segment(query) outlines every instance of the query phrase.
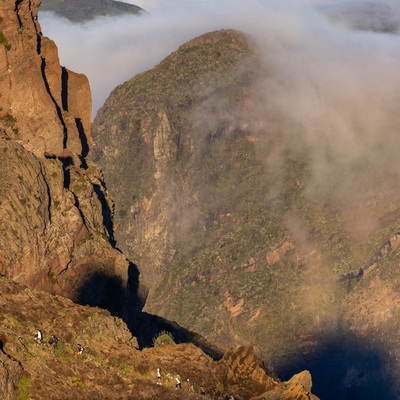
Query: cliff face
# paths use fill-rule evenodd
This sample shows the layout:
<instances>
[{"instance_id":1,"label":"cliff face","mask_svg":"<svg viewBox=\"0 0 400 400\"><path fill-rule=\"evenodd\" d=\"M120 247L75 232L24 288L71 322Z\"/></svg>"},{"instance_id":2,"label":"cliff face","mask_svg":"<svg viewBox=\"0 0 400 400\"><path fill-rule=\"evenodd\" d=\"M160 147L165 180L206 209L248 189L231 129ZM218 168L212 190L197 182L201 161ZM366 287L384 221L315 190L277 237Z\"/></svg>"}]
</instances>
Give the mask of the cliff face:
<instances>
[{"instance_id":1,"label":"cliff face","mask_svg":"<svg viewBox=\"0 0 400 400\"><path fill-rule=\"evenodd\" d=\"M0 213L2 238L0 245L0 274L37 288L76 298L83 283L81 277L100 269L106 274L112 275L116 273L123 279L127 278L128 263L123 255L113 249L110 243L112 203L103 187L102 176L96 166L86 164L85 159L91 139L90 128L91 98L87 77L72 72L60 66L56 45L49 39L42 36L37 14L40 1L18 1L14 2L1 2L0 9L0 154L3 171L0 190L1 194Z\"/></svg>"},{"instance_id":2,"label":"cliff face","mask_svg":"<svg viewBox=\"0 0 400 400\"><path fill-rule=\"evenodd\" d=\"M90 140L90 118L91 102L89 85L86 77L71 72L60 66L56 45L49 39L41 35L41 30L37 18L37 11L40 1L12 2L2 5L2 19L0 27L2 32L0 89L2 96L0 100L1 114L1 129L7 137L21 141L26 149L41 157L47 152L60 156L64 154L68 156L66 148L77 155L82 155L84 142Z\"/></svg>"},{"instance_id":3,"label":"cliff face","mask_svg":"<svg viewBox=\"0 0 400 400\"><path fill-rule=\"evenodd\" d=\"M237 83L252 82L252 73L246 66L256 61L250 50L250 43L243 35L232 31L218 31L196 39L182 46L153 70L139 75L129 82L116 88L98 114L93 125L96 137L92 149L92 158L101 162L118 205L118 212L115 217L116 231L119 246L143 267L143 282L154 289L164 277L167 264L175 258L179 249L196 247L196 239L202 240L206 229L223 209L229 209L224 203L233 191L216 188L212 181L223 178L221 174L212 176L214 168L219 161L224 173L228 167L230 154L223 157L224 150L219 143L230 136L239 138L243 135L230 117L221 124L217 121L220 111L218 101L222 102L222 107L232 107L232 112L243 116L240 110L247 88ZM240 169L233 169L228 178L231 182L236 178L243 180ZM118 182L124 182L124 189L118 188ZM215 154L210 156L209 147L213 147ZM247 143L241 139L245 153ZM205 191L203 185L209 185Z\"/></svg>"}]
</instances>

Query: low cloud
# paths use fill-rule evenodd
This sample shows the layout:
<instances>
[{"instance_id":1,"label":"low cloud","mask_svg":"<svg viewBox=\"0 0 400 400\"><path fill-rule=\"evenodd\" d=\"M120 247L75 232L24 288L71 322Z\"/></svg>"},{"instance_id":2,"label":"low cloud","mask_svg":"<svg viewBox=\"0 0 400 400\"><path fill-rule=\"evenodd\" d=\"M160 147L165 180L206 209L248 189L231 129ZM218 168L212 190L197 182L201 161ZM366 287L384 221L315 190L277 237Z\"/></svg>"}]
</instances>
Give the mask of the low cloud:
<instances>
[{"instance_id":1,"label":"low cloud","mask_svg":"<svg viewBox=\"0 0 400 400\"><path fill-rule=\"evenodd\" d=\"M383 177L400 177L400 165L397 161L400 142L399 90L400 84L399 66L400 62L400 7L394 0L380 1L356 0L340 1L273 0L267 1L255 0L245 2L232 0L206 1L181 1L145 0L131 2L150 11L147 15L112 18L102 17L78 26L44 11L40 16L43 33L53 39L59 47L61 63L74 71L85 73L90 79L94 102L94 113L104 102L113 88L137 74L154 66L185 42L203 33L222 28L233 28L248 33L256 42L263 61L265 74L260 79L258 96L261 100L253 111L264 126L274 120L275 134L289 137L288 143L295 147L300 143L306 147L311 161L311 177L308 187L312 196L345 196L366 182L373 185L381 183Z\"/></svg>"}]
</instances>

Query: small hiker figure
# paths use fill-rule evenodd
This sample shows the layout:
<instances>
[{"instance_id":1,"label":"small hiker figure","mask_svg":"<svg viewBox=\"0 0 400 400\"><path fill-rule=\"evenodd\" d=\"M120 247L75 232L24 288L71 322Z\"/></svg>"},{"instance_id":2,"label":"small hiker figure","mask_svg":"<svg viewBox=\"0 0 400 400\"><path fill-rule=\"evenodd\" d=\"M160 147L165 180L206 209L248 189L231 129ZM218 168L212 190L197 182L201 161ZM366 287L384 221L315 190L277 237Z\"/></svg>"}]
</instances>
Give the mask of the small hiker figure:
<instances>
[{"instance_id":1,"label":"small hiker figure","mask_svg":"<svg viewBox=\"0 0 400 400\"><path fill-rule=\"evenodd\" d=\"M41 331L39 330L38 330L34 338L35 342L40 345L43 339L43 336Z\"/></svg>"},{"instance_id":2,"label":"small hiker figure","mask_svg":"<svg viewBox=\"0 0 400 400\"><path fill-rule=\"evenodd\" d=\"M202 386L201 384L200 389L200 395L201 395L205 396L206 394L203 384Z\"/></svg>"},{"instance_id":3,"label":"small hiker figure","mask_svg":"<svg viewBox=\"0 0 400 400\"><path fill-rule=\"evenodd\" d=\"M189 391L194 392L194 383L189 379L187 379L187 383L188 385Z\"/></svg>"},{"instance_id":4,"label":"small hiker figure","mask_svg":"<svg viewBox=\"0 0 400 400\"><path fill-rule=\"evenodd\" d=\"M78 355L81 355L83 353L84 349L82 345L80 344L77 345L78 349Z\"/></svg>"},{"instance_id":5,"label":"small hiker figure","mask_svg":"<svg viewBox=\"0 0 400 400\"><path fill-rule=\"evenodd\" d=\"M56 349L57 351L58 345L58 338L54 335L53 334L50 340L49 339L49 344L53 344L54 349Z\"/></svg>"},{"instance_id":6,"label":"small hiker figure","mask_svg":"<svg viewBox=\"0 0 400 400\"><path fill-rule=\"evenodd\" d=\"M176 384L175 388L177 389L181 389L181 382L178 376L175 377L176 383Z\"/></svg>"},{"instance_id":7,"label":"small hiker figure","mask_svg":"<svg viewBox=\"0 0 400 400\"><path fill-rule=\"evenodd\" d=\"M161 373L160 368L157 368L157 383L158 385L162 385L161 378Z\"/></svg>"}]
</instances>

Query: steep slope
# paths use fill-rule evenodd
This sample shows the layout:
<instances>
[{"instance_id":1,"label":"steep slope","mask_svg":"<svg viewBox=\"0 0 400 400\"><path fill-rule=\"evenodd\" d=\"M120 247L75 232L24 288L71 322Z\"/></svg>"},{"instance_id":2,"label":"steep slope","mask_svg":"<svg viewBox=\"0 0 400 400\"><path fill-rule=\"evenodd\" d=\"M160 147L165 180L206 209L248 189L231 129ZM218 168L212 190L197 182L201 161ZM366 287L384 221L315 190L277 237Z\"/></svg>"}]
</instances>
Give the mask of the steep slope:
<instances>
[{"instance_id":1,"label":"steep slope","mask_svg":"<svg viewBox=\"0 0 400 400\"><path fill-rule=\"evenodd\" d=\"M70 399L74 398L119 399L199 399L200 385L206 390L207 398L220 398L226 390L235 394L237 399L248 399L265 393L266 399L284 393L291 393L288 399L310 399L311 380L307 372L302 373L290 382L283 384L268 376L258 365L258 361L251 348L231 349L221 361L215 362L193 345L169 345L140 351L136 349L137 344L124 323L104 310L76 305L68 299L33 290L3 278L0 281L0 380L3 384L0 389L2 400L17 399ZM39 345L34 342L34 335L39 328L43 334L43 342ZM162 368L162 385L156 385L156 368ZM175 376L180 376L183 384L180 391L175 390ZM190 392L185 383L188 378L195 382L194 393ZM53 334L58 338L57 348L47 342ZM85 351L78 355L77 344L83 345Z\"/></svg>"},{"instance_id":2,"label":"steep slope","mask_svg":"<svg viewBox=\"0 0 400 400\"><path fill-rule=\"evenodd\" d=\"M109 0L43 0L42 2L41 11L50 11L55 13L56 15L67 18L74 22L81 22L89 20L99 16L112 16L128 14L140 15L144 10L138 6L119 1Z\"/></svg>"},{"instance_id":3,"label":"steep slope","mask_svg":"<svg viewBox=\"0 0 400 400\"><path fill-rule=\"evenodd\" d=\"M273 82L273 70L259 58L256 46L241 33L224 30L206 34L183 45L154 68L117 87L97 114L93 127L94 143L92 157L102 165L109 188L116 202L115 231L118 246L140 267L142 282L149 290L145 309L173 320L196 331L223 348L231 344L256 343L262 355L281 371L287 372L300 363L314 369L318 377L313 380L322 398L343 399L350 393L356 398L374 398L373 390L390 399L400 380L393 363L390 343L382 338L378 345L370 323L354 325L354 314L365 313L363 301L353 302L353 295L359 299L381 289L375 277L376 272L394 268L399 247L390 245L391 251L381 252L381 247L389 238L394 244L399 222L398 191L396 174L386 173L379 160L372 159L363 164L340 165L341 154L327 152L331 171L321 171L311 164L314 149L302 138L307 136L302 127L276 107L274 101L257 90L266 76ZM399 336L394 328L398 303L385 296L385 305L380 302L381 312L387 313L384 329L387 335ZM399 298L392 289L393 298Z\"/></svg>"}]
</instances>

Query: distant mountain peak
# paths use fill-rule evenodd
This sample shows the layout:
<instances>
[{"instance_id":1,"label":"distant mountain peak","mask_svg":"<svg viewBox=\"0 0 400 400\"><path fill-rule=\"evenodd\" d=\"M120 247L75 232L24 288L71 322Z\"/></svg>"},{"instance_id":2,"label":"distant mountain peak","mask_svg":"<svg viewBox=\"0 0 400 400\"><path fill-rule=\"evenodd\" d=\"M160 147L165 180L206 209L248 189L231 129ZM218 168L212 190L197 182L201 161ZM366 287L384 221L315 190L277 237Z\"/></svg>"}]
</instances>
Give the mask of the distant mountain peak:
<instances>
[{"instance_id":1,"label":"distant mountain peak","mask_svg":"<svg viewBox=\"0 0 400 400\"><path fill-rule=\"evenodd\" d=\"M54 12L57 16L64 17L74 22L82 22L93 19L99 16L114 16L130 14L137 15L137 16L145 12L143 9L135 5L130 4L118 1L108 0L43 0L40 10Z\"/></svg>"}]
</instances>

